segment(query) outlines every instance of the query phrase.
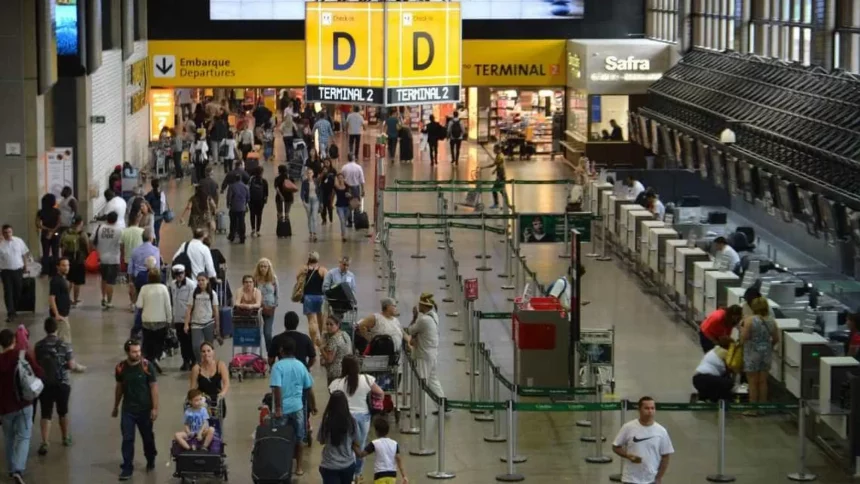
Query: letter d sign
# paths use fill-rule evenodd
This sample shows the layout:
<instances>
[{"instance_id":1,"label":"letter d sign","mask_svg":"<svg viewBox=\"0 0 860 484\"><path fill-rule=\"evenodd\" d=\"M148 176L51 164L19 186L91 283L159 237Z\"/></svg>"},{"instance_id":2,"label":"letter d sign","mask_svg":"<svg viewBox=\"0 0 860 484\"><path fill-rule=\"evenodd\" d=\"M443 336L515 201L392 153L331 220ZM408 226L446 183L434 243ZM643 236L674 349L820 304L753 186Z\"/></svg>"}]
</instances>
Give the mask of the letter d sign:
<instances>
[{"instance_id":1,"label":"letter d sign","mask_svg":"<svg viewBox=\"0 0 860 484\"><path fill-rule=\"evenodd\" d=\"M427 32L417 31L413 33L413 70L416 71L426 70L433 63L435 49L434 46L434 42L431 36ZM426 60L423 62L419 62L418 54L419 46L419 41L423 39L427 42L428 50L428 54Z\"/></svg>"},{"instance_id":2,"label":"letter d sign","mask_svg":"<svg viewBox=\"0 0 860 484\"><path fill-rule=\"evenodd\" d=\"M354 63L356 55L356 44L353 36L345 32L333 32L333 69L336 71L344 71L349 69ZM341 63L340 60L339 50L341 40L346 40L349 51L349 54L346 62Z\"/></svg>"}]
</instances>

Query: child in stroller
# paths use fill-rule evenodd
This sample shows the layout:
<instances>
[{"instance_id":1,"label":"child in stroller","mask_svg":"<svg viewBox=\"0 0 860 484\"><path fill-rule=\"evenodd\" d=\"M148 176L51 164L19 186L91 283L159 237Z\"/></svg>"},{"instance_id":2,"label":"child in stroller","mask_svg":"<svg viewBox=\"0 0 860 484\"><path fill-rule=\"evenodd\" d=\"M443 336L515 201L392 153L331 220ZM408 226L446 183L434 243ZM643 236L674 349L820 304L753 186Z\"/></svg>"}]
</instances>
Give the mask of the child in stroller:
<instances>
[{"instance_id":1,"label":"child in stroller","mask_svg":"<svg viewBox=\"0 0 860 484\"><path fill-rule=\"evenodd\" d=\"M215 435L215 429L209 425L209 414L205 404L205 395L198 389L193 389L188 391L187 400L190 406L185 410L184 423L184 430L176 433L175 438L178 445L186 450L209 450Z\"/></svg>"}]
</instances>

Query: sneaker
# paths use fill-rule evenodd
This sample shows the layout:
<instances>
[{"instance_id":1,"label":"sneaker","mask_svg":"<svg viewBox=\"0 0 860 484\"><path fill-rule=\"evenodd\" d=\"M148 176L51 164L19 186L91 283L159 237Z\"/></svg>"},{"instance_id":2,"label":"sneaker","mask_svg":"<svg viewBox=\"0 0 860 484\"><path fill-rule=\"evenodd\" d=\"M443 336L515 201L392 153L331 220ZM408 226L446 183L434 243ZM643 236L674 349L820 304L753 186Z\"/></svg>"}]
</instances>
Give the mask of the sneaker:
<instances>
[{"instance_id":1,"label":"sneaker","mask_svg":"<svg viewBox=\"0 0 860 484\"><path fill-rule=\"evenodd\" d=\"M63 439L63 445L66 447L70 447L72 444L72 440L71 436L67 436L67 437Z\"/></svg>"},{"instance_id":2,"label":"sneaker","mask_svg":"<svg viewBox=\"0 0 860 484\"><path fill-rule=\"evenodd\" d=\"M153 460L149 461L147 461L146 467L146 471L149 472L153 471L155 468L155 461Z\"/></svg>"},{"instance_id":3,"label":"sneaker","mask_svg":"<svg viewBox=\"0 0 860 484\"><path fill-rule=\"evenodd\" d=\"M77 373L82 373L86 372L87 368L86 366L80 364L76 364L71 370L72 372Z\"/></svg>"},{"instance_id":4,"label":"sneaker","mask_svg":"<svg viewBox=\"0 0 860 484\"><path fill-rule=\"evenodd\" d=\"M17 472L11 475L12 479L15 484L25 484L25 482L21 474L22 473Z\"/></svg>"},{"instance_id":5,"label":"sneaker","mask_svg":"<svg viewBox=\"0 0 860 484\"><path fill-rule=\"evenodd\" d=\"M130 470L126 471L127 470L123 470L120 474L118 478L119 481L127 481L131 479L134 473Z\"/></svg>"},{"instance_id":6,"label":"sneaker","mask_svg":"<svg viewBox=\"0 0 860 484\"><path fill-rule=\"evenodd\" d=\"M107 307L107 303L106 299L102 299L101 302L101 307L104 309L108 308Z\"/></svg>"},{"instance_id":7,"label":"sneaker","mask_svg":"<svg viewBox=\"0 0 860 484\"><path fill-rule=\"evenodd\" d=\"M113 308L113 304L109 302L105 302L104 308L109 310Z\"/></svg>"},{"instance_id":8,"label":"sneaker","mask_svg":"<svg viewBox=\"0 0 860 484\"><path fill-rule=\"evenodd\" d=\"M43 456L45 456L48 452L48 444L43 442L39 447L38 451L38 455Z\"/></svg>"}]
</instances>

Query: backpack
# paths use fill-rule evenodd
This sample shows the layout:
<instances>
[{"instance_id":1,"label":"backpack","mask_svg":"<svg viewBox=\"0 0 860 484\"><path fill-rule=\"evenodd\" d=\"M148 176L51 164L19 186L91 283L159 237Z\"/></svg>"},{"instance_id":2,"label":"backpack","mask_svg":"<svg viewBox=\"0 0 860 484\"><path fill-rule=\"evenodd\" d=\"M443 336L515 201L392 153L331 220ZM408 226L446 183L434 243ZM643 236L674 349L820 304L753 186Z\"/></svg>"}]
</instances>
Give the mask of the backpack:
<instances>
[{"instance_id":1,"label":"backpack","mask_svg":"<svg viewBox=\"0 0 860 484\"><path fill-rule=\"evenodd\" d=\"M127 360L123 360L118 364L115 369L115 373L116 377L120 376L127 366ZM145 375L150 375L150 371L149 362L147 359L143 358L141 361L141 366Z\"/></svg>"},{"instance_id":2,"label":"backpack","mask_svg":"<svg viewBox=\"0 0 860 484\"><path fill-rule=\"evenodd\" d=\"M339 156L339 149L336 145L332 144L329 148L329 152L328 154L329 158L337 160Z\"/></svg>"},{"instance_id":3,"label":"backpack","mask_svg":"<svg viewBox=\"0 0 860 484\"><path fill-rule=\"evenodd\" d=\"M266 187L264 181L260 178L255 176L251 178L249 185L250 201L262 203L265 197L265 189Z\"/></svg>"},{"instance_id":4,"label":"backpack","mask_svg":"<svg viewBox=\"0 0 860 484\"><path fill-rule=\"evenodd\" d=\"M32 367L26 358L26 350L20 350L18 360L15 372L15 386L17 399L21 402L32 402L36 400L44 389L44 383L36 375Z\"/></svg>"},{"instance_id":5,"label":"backpack","mask_svg":"<svg viewBox=\"0 0 860 484\"><path fill-rule=\"evenodd\" d=\"M452 121L451 130L451 138L455 140L462 139L463 135L463 129L459 120L459 119Z\"/></svg>"},{"instance_id":6,"label":"backpack","mask_svg":"<svg viewBox=\"0 0 860 484\"><path fill-rule=\"evenodd\" d=\"M62 235L60 239L60 247L64 256L74 260L78 258L78 254L80 247L79 240L80 242L80 233L72 230L66 230Z\"/></svg>"},{"instance_id":7,"label":"backpack","mask_svg":"<svg viewBox=\"0 0 860 484\"><path fill-rule=\"evenodd\" d=\"M187 253L190 241L185 244L183 251L172 260L171 266L174 266L178 264L182 264L186 269L187 273L191 273L191 262L190 258Z\"/></svg>"},{"instance_id":8,"label":"backpack","mask_svg":"<svg viewBox=\"0 0 860 484\"><path fill-rule=\"evenodd\" d=\"M37 363L42 367L44 374L44 383L47 385L55 385L63 382L63 373L58 356L58 350L62 342L58 339L54 344L50 345L46 344L42 345L37 345L36 352Z\"/></svg>"}]
</instances>

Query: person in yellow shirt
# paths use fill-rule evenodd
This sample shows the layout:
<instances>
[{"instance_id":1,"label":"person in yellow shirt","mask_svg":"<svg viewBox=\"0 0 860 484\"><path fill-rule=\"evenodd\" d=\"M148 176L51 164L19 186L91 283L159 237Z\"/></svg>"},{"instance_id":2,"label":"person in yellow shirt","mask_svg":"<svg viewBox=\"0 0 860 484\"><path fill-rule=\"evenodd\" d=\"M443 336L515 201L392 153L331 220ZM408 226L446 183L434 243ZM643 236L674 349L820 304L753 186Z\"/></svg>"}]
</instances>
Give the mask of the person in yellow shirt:
<instances>
[{"instance_id":1,"label":"person in yellow shirt","mask_svg":"<svg viewBox=\"0 0 860 484\"><path fill-rule=\"evenodd\" d=\"M493 186L492 194L494 203L490 208L495 209L500 208L499 199L499 195L505 190L506 174L505 158L500 146L496 145L494 149L495 153L495 158L493 162L487 165L479 167L481 170L493 168L493 172L496 176L496 180Z\"/></svg>"}]
</instances>

